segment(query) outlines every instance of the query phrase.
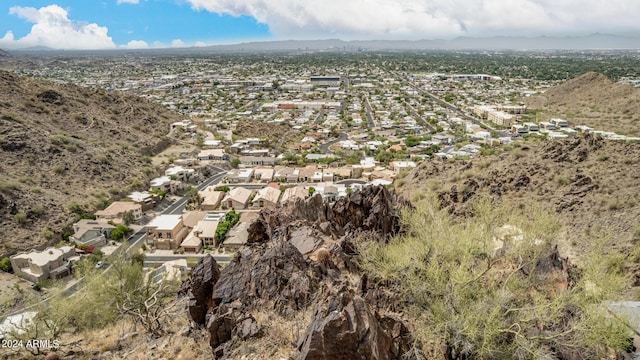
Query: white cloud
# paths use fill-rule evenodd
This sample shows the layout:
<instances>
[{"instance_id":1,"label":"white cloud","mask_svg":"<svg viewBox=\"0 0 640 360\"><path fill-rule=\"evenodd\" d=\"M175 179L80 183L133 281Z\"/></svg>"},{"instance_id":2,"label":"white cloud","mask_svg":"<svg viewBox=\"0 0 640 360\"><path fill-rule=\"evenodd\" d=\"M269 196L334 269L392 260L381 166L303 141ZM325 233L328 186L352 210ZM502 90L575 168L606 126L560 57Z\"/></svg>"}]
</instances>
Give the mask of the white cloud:
<instances>
[{"instance_id":1,"label":"white cloud","mask_svg":"<svg viewBox=\"0 0 640 360\"><path fill-rule=\"evenodd\" d=\"M147 42L140 40L131 40L125 45L120 46L121 48L132 49L145 49L149 48L149 44Z\"/></svg>"},{"instance_id":2,"label":"white cloud","mask_svg":"<svg viewBox=\"0 0 640 360\"><path fill-rule=\"evenodd\" d=\"M117 0L117 4L119 5L120 4L139 4L139 0Z\"/></svg>"},{"instance_id":3,"label":"white cloud","mask_svg":"<svg viewBox=\"0 0 640 360\"><path fill-rule=\"evenodd\" d=\"M179 48L184 47L187 45L180 39L173 39L171 43L171 47L175 48Z\"/></svg>"},{"instance_id":4,"label":"white cloud","mask_svg":"<svg viewBox=\"0 0 640 360\"><path fill-rule=\"evenodd\" d=\"M38 9L31 7L23 7L15 6L10 8L9 13L24 19L34 24L31 29L30 33L21 38L15 39L13 34L10 30L0 40L0 47L11 48L21 48L37 46L44 46L59 49L103 49L114 48L115 44L109 36L107 27L102 27L94 23L84 23L71 21L66 10L55 4Z\"/></svg>"},{"instance_id":5,"label":"white cloud","mask_svg":"<svg viewBox=\"0 0 640 360\"><path fill-rule=\"evenodd\" d=\"M194 9L235 16L247 15L255 18L260 23L267 24L275 36L297 38L324 36L338 36L348 38L428 38L467 35L507 35L569 33L586 33L598 31L640 31L640 1L634 0L483 0L470 1L466 0L334 0L312 1L286 0L187 0Z\"/></svg>"}]
</instances>

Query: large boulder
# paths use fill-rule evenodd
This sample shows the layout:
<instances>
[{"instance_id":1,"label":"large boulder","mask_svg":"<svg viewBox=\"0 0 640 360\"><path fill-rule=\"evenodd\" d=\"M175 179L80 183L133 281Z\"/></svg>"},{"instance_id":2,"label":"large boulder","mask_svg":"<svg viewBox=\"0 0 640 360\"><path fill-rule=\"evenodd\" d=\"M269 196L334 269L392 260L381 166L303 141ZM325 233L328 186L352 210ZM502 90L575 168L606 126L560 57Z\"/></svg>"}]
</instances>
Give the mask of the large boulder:
<instances>
[{"instance_id":1,"label":"large boulder","mask_svg":"<svg viewBox=\"0 0 640 360\"><path fill-rule=\"evenodd\" d=\"M301 253L289 242L282 241L270 246L264 245L237 254L229 265L222 270L220 279L215 286L212 293L213 305L232 304L242 310L246 310L272 301L274 307L282 316L298 310L308 303L319 282L318 279L312 279L312 273L308 264Z\"/></svg>"},{"instance_id":2,"label":"large boulder","mask_svg":"<svg viewBox=\"0 0 640 360\"><path fill-rule=\"evenodd\" d=\"M206 316L208 311L212 304L212 295L214 286L220 278L221 273L218 265L215 259L210 255L206 255L200 259L196 265L192 270L190 278L183 283L181 292L186 294L189 298L189 303L188 308L191 319L196 323L202 325L206 324Z\"/></svg>"},{"instance_id":3,"label":"large boulder","mask_svg":"<svg viewBox=\"0 0 640 360\"><path fill-rule=\"evenodd\" d=\"M393 317L381 317L370 309L365 300L347 290L333 297L325 303L318 305L315 310L312 322L298 343L301 360L342 360L375 359L382 360L405 359L412 349L412 339L407 328L401 320Z\"/></svg>"}]
</instances>

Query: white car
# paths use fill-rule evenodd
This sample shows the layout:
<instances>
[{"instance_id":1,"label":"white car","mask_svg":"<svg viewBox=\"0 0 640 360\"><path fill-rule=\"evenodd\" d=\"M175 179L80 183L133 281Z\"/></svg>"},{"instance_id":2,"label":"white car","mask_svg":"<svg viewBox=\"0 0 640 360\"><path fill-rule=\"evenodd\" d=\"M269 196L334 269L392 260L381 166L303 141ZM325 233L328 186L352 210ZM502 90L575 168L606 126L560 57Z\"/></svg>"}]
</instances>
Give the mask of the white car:
<instances>
[{"instance_id":1,"label":"white car","mask_svg":"<svg viewBox=\"0 0 640 360\"><path fill-rule=\"evenodd\" d=\"M98 261L95 266L96 269L98 269L102 268L103 264L103 262L102 261Z\"/></svg>"}]
</instances>

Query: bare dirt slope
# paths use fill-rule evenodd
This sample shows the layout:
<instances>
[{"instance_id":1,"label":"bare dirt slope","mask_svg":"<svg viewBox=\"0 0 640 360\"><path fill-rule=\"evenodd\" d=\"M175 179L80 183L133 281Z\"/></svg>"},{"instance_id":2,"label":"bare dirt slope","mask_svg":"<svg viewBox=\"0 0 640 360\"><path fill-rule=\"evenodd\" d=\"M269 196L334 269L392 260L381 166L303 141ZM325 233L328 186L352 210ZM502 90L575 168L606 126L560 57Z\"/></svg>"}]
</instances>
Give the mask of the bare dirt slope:
<instances>
[{"instance_id":1,"label":"bare dirt slope","mask_svg":"<svg viewBox=\"0 0 640 360\"><path fill-rule=\"evenodd\" d=\"M268 140L268 144L271 146L276 146L281 138L284 136L284 138L281 145L285 147L290 144L303 138L303 134L297 130L292 130L290 126L281 123L279 124L252 121L248 120L242 120L237 122L234 134L241 138L253 137Z\"/></svg>"},{"instance_id":2,"label":"bare dirt slope","mask_svg":"<svg viewBox=\"0 0 640 360\"><path fill-rule=\"evenodd\" d=\"M471 211L468 201L484 193L499 201L517 204L524 207L537 203L556 215L563 225L562 237L559 241L561 253L578 263L587 244L582 243L586 234L599 234L608 239L608 250L631 254L640 237L640 143L628 144L606 140L598 137L589 136L560 141L521 146L513 151L491 156L479 156L469 161L443 161L436 159L423 162L403 178L395 181L400 194L410 199L423 196L430 192L436 192L442 207L448 207L451 212L463 215Z\"/></svg>"},{"instance_id":3,"label":"bare dirt slope","mask_svg":"<svg viewBox=\"0 0 640 360\"><path fill-rule=\"evenodd\" d=\"M541 115L551 117L563 117L570 121L572 126L583 124L600 130L617 132L636 136L640 135L640 91L628 85L615 83L602 74L589 72L550 89L540 96L526 99L527 104L530 108L539 110Z\"/></svg>"},{"instance_id":4,"label":"bare dirt slope","mask_svg":"<svg viewBox=\"0 0 640 360\"><path fill-rule=\"evenodd\" d=\"M171 122L180 120L179 115L142 99L106 91L69 85L61 85L37 79L19 77L8 72L0 71L0 146L2 157L0 165L0 256L45 245L60 240L64 230L74 219L69 209L74 202L89 211L143 183L154 171L147 157L161 151L169 144L165 137Z\"/></svg>"}]
</instances>

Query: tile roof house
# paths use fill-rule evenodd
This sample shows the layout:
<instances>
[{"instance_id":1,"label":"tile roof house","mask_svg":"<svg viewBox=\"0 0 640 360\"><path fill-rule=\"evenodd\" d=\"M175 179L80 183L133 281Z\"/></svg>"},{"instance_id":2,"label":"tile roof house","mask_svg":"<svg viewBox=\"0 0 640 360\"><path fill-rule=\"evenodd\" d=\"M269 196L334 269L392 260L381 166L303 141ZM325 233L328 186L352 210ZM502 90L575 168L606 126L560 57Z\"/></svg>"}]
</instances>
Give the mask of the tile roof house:
<instances>
[{"instance_id":1,"label":"tile roof house","mask_svg":"<svg viewBox=\"0 0 640 360\"><path fill-rule=\"evenodd\" d=\"M240 187L236 187L230 191L223 200L223 204L229 209L241 210L246 208L249 202L250 197L253 193L251 190Z\"/></svg>"},{"instance_id":2,"label":"tile roof house","mask_svg":"<svg viewBox=\"0 0 640 360\"><path fill-rule=\"evenodd\" d=\"M273 209L277 206L279 198L281 194L281 190L271 187L267 186L265 188L258 190L256 195L253 200L253 206L264 208L268 208Z\"/></svg>"},{"instance_id":3,"label":"tile roof house","mask_svg":"<svg viewBox=\"0 0 640 360\"><path fill-rule=\"evenodd\" d=\"M117 224L123 224L123 217L124 213L131 211L134 221L138 221L142 216L142 207L140 204L128 201L115 201L103 210L96 211L95 214L97 220L112 221Z\"/></svg>"},{"instance_id":4,"label":"tile roof house","mask_svg":"<svg viewBox=\"0 0 640 360\"><path fill-rule=\"evenodd\" d=\"M225 195L225 192L219 191L215 191L214 188L210 186L204 190L197 192L201 199L200 208L207 211L216 210L220 205Z\"/></svg>"}]
</instances>

